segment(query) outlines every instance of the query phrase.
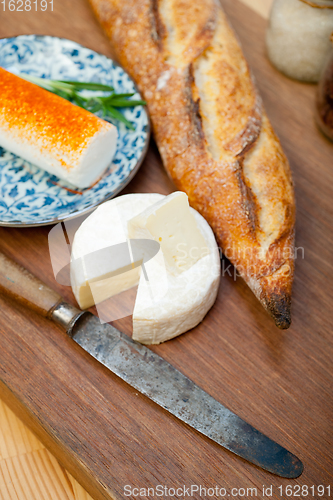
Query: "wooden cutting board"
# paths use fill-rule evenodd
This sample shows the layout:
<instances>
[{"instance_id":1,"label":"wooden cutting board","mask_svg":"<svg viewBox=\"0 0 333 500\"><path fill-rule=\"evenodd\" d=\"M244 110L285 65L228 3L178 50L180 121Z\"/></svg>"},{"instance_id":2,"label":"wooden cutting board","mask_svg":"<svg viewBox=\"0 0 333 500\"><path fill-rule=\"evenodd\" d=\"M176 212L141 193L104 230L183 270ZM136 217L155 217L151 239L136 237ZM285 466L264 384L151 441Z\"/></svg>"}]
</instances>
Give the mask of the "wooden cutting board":
<instances>
[{"instance_id":1,"label":"wooden cutting board","mask_svg":"<svg viewBox=\"0 0 333 500\"><path fill-rule=\"evenodd\" d=\"M328 485L333 496L332 419L333 415L332 386L332 253L332 175L333 145L320 134L313 122L315 86L291 81L276 71L267 61L264 51L265 20L236 0L224 0L223 4L242 42L245 54L255 74L269 115L290 160L295 182L297 202L297 254L293 306L293 326L286 332L278 331L242 280L234 278L226 261L218 300L202 324L189 333L153 349L195 381L216 398L260 430L291 450L303 460L306 469L298 480L283 480L250 465L204 438L137 393L81 352L58 328L0 297L0 373L2 398L39 436L67 469L97 498L125 498L124 486L151 488L159 484L170 488L195 485L224 488L235 498L251 498L247 488L257 488L256 498L265 498L261 487L273 487L271 498L288 498L287 484L293 485L292 496L297 496L299 485L310 498L329 498ZM43 446L12 413L8 406L0 403L0 499L69 499L86 497L86 493ZM40 33L67 37L107 55L113 55L109 43L83 0L57 0L53 13L0 12L0 36L10 36L26 33ZM0 249L26 267L73 303L70 289L57 284L53 277L48 253L47 238L50 227L23 229L0 229ZM144 164L125 192L170 192L174 189L163 170L156 147L152 144ZM28 420L26 407L45 415L58 431L50 441L44 421ZM131 334L131 320L127 318L116 323L126 333ZM59 444L63 440L72 450L72 456L65 455ZM89 463L90 473L80 465L82 455ZM318 484L325 486L324 496L317 492ZM103 478L99 489L92 478ZM205 494L197 492L191 498L202 498Z\"/></svg>"}]
</instances>

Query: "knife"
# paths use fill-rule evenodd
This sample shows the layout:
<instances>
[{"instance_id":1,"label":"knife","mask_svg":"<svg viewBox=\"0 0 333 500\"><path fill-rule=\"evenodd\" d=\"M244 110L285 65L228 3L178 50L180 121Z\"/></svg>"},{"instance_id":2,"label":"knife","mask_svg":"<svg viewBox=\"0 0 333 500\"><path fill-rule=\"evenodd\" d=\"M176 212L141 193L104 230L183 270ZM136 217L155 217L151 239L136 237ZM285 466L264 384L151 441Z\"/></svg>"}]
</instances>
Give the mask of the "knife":
<instances>
[{"instance_id":1,"label":"knife","mask_svg":"<svg viewBox=\"0 0 333 500\"><path fill-rule=\"evenodd\" d=\"M240 457L276 475L287 478L296 478L303 472L303 464L296 456L251 426L216 400L170 364L147 347L136 342L109 324L102 324L98 318L89 312L80 310L68 303L64 302L61 296L9 258L0 253L0 291L45 317L49 318L62 327L71 338L92 356L123 380L166 410L193 428Z\"/></svg>"}]
</instances>

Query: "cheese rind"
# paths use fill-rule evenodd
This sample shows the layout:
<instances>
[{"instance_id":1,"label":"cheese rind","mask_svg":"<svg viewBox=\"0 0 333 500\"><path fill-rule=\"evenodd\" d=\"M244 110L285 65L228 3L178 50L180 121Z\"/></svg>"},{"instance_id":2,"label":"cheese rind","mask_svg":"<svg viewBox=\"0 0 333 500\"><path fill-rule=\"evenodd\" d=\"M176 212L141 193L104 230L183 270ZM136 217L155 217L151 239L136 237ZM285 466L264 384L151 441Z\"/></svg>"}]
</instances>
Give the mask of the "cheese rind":
<instances>
[{"instance_id":1,"label":"cheese rind","mask_svg":"<svg viewBox=\"0 0 333 500\"><path fill-rule=\"evenodd\" d=\"M213 305L216 299L219 287L221 273L220 258L214 235L209 225L199 213L189 208L206 243L206 255L185 271L177 275L167 273L167 286L163 284L163 290L167 290L161 298L153 295L150 291L159 288L161 280L158 271L152 272L152 267L157 267L154 260L148 262L146 267L150 277L148 283L141 274L133 315L133 339L145 344L159 344L191 329L199 324ZM152 294L155 300L149 300Z\"/></svg>"},{"instance_id":2,"label":"cheese rind","mask_svg":"<svg viewBox=\"0 0 333 500\"><path fill-rule=\"evenodd\" d=\"M115 153L117 144L117 130L115 126L99 118L93 114L46 90L0 68L0 145L8 150L50 173L80 188L88 187L96 181L110 164Z\"/></svg>"},{"instance_id":3,"label":"cheese rind","mask_svg":"<svg viewBox=\"0 0 333 500\"><path fill-rule=\"evenodd\" d=\"M199 229L193 213L191 213L187 195L182 192L175 192L162 199L128 222L128 232L130 238L151 238L160 243L166 264L169 272L176 275L188 269L207 253L207 244Z\"/></svg>"}]
</instances>

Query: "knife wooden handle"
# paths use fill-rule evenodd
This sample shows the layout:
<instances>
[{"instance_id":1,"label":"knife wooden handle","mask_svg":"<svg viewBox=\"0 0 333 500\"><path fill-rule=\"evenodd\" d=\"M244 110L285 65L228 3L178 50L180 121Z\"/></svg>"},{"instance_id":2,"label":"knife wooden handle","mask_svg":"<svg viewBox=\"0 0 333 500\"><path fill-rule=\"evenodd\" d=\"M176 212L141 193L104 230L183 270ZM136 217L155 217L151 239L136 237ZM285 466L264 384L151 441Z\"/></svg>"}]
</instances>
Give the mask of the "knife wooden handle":
<instances>
[{"instance_id":1,"label":"knife wooden handle","mask_svg":"<svg viewBox=\"0 0 333 500\"><path fill-rule=\"evenodd\" d=\"M45 317L50 317L55 307L62 302L61 296L21 266L0 252L0 292L3 293L40 314Z\"/></svg>"}]
</instances>

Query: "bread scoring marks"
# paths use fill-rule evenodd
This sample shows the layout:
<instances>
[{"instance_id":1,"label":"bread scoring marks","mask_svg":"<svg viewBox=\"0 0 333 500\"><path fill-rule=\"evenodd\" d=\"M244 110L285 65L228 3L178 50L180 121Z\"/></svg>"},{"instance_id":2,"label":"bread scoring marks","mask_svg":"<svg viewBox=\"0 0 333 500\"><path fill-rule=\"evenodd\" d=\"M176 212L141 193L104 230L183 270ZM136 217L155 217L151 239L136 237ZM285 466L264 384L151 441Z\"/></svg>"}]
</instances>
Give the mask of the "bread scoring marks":
<instances>
[{"instance_id":1,"label":"bread scoring marks","mask_svg":"<svg viewBox=\"0 0 333 500\"><path fill-rule=\"evenodd\" d=\"M215 0L198 0L194 2L191 0L150 0L152 6L151 10L153 14L154 34L164 58L170 65L180 69L184 69L210 45L215 31L217 7Z\"/></svg>"},{"instance_id":2,"label":"bread scoring marks","mask_svg":"<svg viewBox=\"0 0 333 500\"><path fill-rule=\"evenodd\" d=\"M232 141L225 145L225 149L233 153L238 157L242 156L246 153L250 151L255 144L259 136L261 131L262 121L262 100L257 91L256 92L256 99L255 104L252 111L249 116L248 121L245 127L234 137Z\"/></svg>"},{"instance_id":3,"label":"bread scoring marks","mask_svg":"<svg viewBox=\"0 0 333 500\"><path fill-rule=\"evenodd\" d=\"M251 188L245 176L244 169L244 164L245 156L256 144L261 132L262 122L262 100L257 91L256 92L256 100L255 105L247 123L243 130L228 144L224 148L232 152L236 155L236 175L242 198L242 204L246 215L250 225L252 235L257 239L258 233L261 230L259 212L260 214L260 205L256 195Z\"/></svg>"},{"instance_id":4,"label":"bread scoring marks","mask_svg":"<svg viewBox=\"0 0 333 500\"><path fill-rule=\"evenodd\" d=\"M184 76L185 84L184 89L187 105L187 109L191 122L193 126L193 138L197 146L203 148L205 143L205 135L203 130L202 119L200 112L200 96L194 96L194 93L197 93L196 90L193 71L193 66L191 63L185 72L185 78Z\"/></svg>"},{"instance_id":5,"label":"bread scoring marks","mask_svg":"<svg viewBox=\"0 0 333 500\"><path fill-rule=\"evenodd\" d=\"M151 37L153 41L157 43L159 50L163 50L163 40L166 36L166 29L161 19L159 12L159 0L150 0L150 13L151 33Z\"/></svg>"},{"instance_id":6,"label":"bread scoring marks","mask_svg":"<svg viewBox=\"0 0 333 500\"><path fill-rule=\"evenodd\" d=\"M202 55L211 45L214 35L216 27L216 21L217 17L216 14L216 10L217 6L215 5L212 13L212 17L207 20L206 24L203 25L202 29L198 32L196 36L191 42L183 53L183 59L185 64L190 61L193 63L196 59Z\"/></svg>"},{"instance_id":7,"label":"bread scoring marks","mask_svg":"<svg viewBox=\"0 0 333 500\"><path fill-rule=\"evenodd\" d=\"M258 231L260 231L260 216L259 218L260 206L259 201L246 180L244 173L244 164L245 154L249 152L255 145L260 135L262 120L262 101L257 91L256 94L256 102L245 128L229 143L224 147L236 155L236 164L237 166L235 172L242 198L242 204L246 216L249 223L252 236L257 239Z\"/></svg>"},{"instance_id":8,"label":"bread scoring marks","mask_svg":"<svg viewBox=\"0 0 333 500\"><path fill-rule=\"evenodd\" d=\"M235 165L235 174L241 194L242 204L245 214L249 223L251 235L256 238L257 232L260 228L258 215L260 208L257 198L246 181L244 174L243 168L243 164L244 158L240 157L237 161Z\"/></svg>"}]
</instances>

